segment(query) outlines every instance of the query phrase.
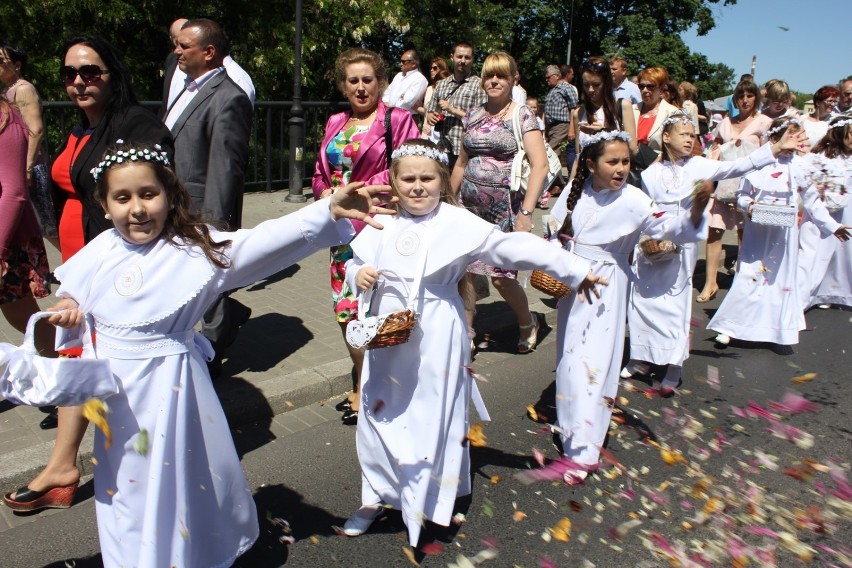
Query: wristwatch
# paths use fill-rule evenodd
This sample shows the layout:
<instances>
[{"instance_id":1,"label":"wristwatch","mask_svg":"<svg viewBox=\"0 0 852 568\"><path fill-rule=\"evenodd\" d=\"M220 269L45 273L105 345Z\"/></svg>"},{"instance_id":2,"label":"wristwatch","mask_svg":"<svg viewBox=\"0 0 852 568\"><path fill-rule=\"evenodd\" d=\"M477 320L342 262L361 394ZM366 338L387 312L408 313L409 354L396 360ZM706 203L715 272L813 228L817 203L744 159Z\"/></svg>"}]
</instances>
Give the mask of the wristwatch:
<instances>
[{"instance_id":1,"label":"wristwatch","mask_svg":"<svg viewBox=\"0 0 852 568\"><path fill-rule=\"evenodd\" d=\"M532 215L532 211L525 209L521 209L520 213L525 216L530 216Z\"/></svg>"}]
</instances>

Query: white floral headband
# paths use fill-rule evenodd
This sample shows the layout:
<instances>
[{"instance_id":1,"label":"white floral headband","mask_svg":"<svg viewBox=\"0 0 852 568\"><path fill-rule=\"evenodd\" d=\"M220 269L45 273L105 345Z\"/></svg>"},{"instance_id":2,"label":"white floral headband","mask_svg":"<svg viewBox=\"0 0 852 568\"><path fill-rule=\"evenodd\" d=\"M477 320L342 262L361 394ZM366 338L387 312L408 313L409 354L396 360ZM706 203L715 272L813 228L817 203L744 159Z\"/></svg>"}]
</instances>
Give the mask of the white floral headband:
<instances>
[{"instance_id":1,"label":"white floral headband","mask_svg":"<svg viewBox=\"0 0 852 568\"><path fill-rule=\"evenodd\" d=\"M418 144L406 144L398 147L392 154L392 160L396 160L403 157L410 156L424 156L430 158L439 162L445 166L449 166L449 160L447 154L443 151Z\"/></svg>"},{"instance_id":2,"label":"white floral headband","mask_svg":"<svg viewBox=\"0 0 852 568\"><path fill-rule=\"evenodd\" d=\"M690 116L684 113L673 113L664 120L662 124L662 129L670 125L678 124L678 123L694 127L696 126L692 120Z\"/></svg>"},{"instance_id":3,"label":"white floral headband","mask_svg":"<svg viewBox=\"0 0 852 568\"><path fill-rule=\"evenodd\" d=\"M631 138L627 132L615 130L611 130L607 131L603 130L582 140L581 141L581 151L591 145L606 141L612 141L618 139L622 140L625 142L630 142Z\"/></svg>"},{"instance_id":4,"label":"white floral headband","mask_svg":"<svg viewBox=\"0 0 852 568\"><path fill-rule=\"evenodd\" d=\"M171 165L167 154L159 144L153 145L153 150L146 148L142 149L130 148L126 150L122 149L116 150L114 154L106 154L100 163L95 167L91 171L96 183L104 171L115 165L127 162L133 162L144 161L152 163L160 163L166 166ZM118 139L115 144L123 144L123 140Z\"/></svg>"},{"instance_id":5,"label":"white floral headband","mask_svg":"<svg viewBox=\"0 0 852 568\"><path fill-rule=\"evenodd\" d=\"M777 126L768 130L766 134L767 137L770 137L785 130L792 125L801 126L801 121L795 118L791 118L786 120Z\"/></svg>"},{"instance_id":6,"label":"white floral headband","mask_svg":"<svg viewBox=\"0 0 852 568\"><path fill-rule=\"evenodd\" d=\"M833 123L830 123L829 128L829 129L840 128L844 127L844 126L852 124L852 117L848 117Z\"/></svg>"}]
</instances>

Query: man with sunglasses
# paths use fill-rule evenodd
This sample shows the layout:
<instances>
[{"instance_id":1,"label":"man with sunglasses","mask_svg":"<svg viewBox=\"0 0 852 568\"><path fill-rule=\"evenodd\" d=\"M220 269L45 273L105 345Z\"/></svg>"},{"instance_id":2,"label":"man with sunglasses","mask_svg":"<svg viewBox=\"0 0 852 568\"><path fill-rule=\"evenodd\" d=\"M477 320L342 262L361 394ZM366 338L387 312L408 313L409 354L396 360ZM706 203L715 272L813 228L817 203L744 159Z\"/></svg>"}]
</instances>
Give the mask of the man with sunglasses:
<instances>
[{"instance_id":1,"label":"man with sunglasses","mask_svg":"<svg viewBox=\"0 0 852 568\"><path fill-rule=\"evenodd\" d=\"M416 51L412 49L404 52L400 60L400 70L386 89L382 100L385 106L405 109L415 113L415 109L422 106L428 82L424 75L419 71L419 57Z\"/></svg>"},{"instance_id":2,"label":"man with sunglasses","mask_svg":"<svg viewBox=\"0 0 852 568\"><path fill-rule=\"evenodd\" d=\"M545 122L545 136L549 145L558 153L562 165L570 170L576 155L574 140L570 125L571 111L579 105L579 98L576 88L564 80L563 75L559 67L555 65L548 65L545 72L545 79L550 89L546 96L544 108ZM558 151L559 146L565 141L569 142L566 151ZM557 180L556 185L562 185L561 180Z\"/></svg>"},{"instance_id":3,"label":"man with sunglasses","mask_svg":"<svg viewBox=\"0 0 852 568\"><path fill-rule=\"evenodd\" d=\"M209 219L222 223L232 230L240 229L244 186L244 178L247 162L252 113L252 105L247 95L226 73L223 63L224 56L228 51L227 38L218 23L205 19L190 19L181 27L174 50L180 70L186 74L186 80L180 92L169 104L163 120L175 138L175 172L191 197L193 208ZM220 373L223 352L236 340L237 330L250 318L251 310L225 294L204 315L201 332L212 342L216 357L208 365L214 378Z\"/></svg>"}]
</instances>

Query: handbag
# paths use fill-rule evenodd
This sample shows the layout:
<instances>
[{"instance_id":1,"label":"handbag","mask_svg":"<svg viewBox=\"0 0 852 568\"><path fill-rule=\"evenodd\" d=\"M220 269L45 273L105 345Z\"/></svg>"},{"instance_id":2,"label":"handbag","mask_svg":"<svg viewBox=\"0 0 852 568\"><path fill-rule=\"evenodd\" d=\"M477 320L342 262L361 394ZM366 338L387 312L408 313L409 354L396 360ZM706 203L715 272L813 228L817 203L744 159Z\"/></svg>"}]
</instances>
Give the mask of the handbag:
<instances>
[{"instance_id":1,"label":"handbag","mask_svg":"<svg viewBox=\"0 0 852 568\"><path fill-rule=\"evenodd\" d=\"M725 143L720 146L720 151L719 160L724 161L732 161L748 155L758 148L747 142L741 142L738 147L735 140ZM721 180L717 182L717 187L713 195L715 199L723 203L734 203L737 197L736 193L741 183L741 177L737 177Z\"/></svg>"},{"instance_id":2,"label":"handbag","mask_svg":"<svg viewBox=\"0 0 852 568\"><path fill-rule=\"evenodd\" d=\"M764 225L775 226L789 228L795 226L797 218L798 211L796 206L791 204L777 204L755 203L752 207L752 213L751 218L752 222Z\"/></svg>"},{"instance_id":3,"label":"handbag","mask_svg":"<svg viewBox=\"0 0 852 568\"><path fill-rule=\"evenodd\" d=\"M522 107L527 108L526 105L516 105L513 114L512 120L513 132L517 146L517 152L512 162L510 177L510 190L525 192L527 188L531 168L524 148L523 139L520 129L520 115ZM548 162L548 170L542 190L543 192L550 188L561 174L562 170L561 162L555 152L545 140L544 142L545 150Z\"/></svg>"},{"instance_id":4,"label":"handbag","mask_svg":"<svg viewBox=\"0 0 852 568\"><path fill-rule=\"evenodd\" d=\"M358 303L359 307L357 319L350 321L346 329L346 342L355 349L366 349L388 347L405 343L416 326L418 317L414 309L415 303L425 269L429 240L430 229L428 225L421 246L422 250L419 256L415 278L410 289L403 278L397 277L407 291L406 309L376 316L367 316L373 294L377 285L359 294ZM382 240L375 255L376 259L380 258L382 249L393 231L386 227ZM378 273L397 276L392 270L384 269Z\"/></svg>"},{"instance_id":5,"label":"handbag","mask_svg":"<svg viewBox=\"0 0 852 568\"><path fill-rule=\"evenodd\" d=\"M47 358L39 355L34 343L34 331L36 322L57 312L36 312L28 321L22 345L17 347L7 343L0 343L0 363L7 366L0 378L0 394L11 403L32 406L79 406L91 398L106 398L119 392L118 382L111 371L109 360L96 358L91 335L92 327L87 316L84 323L83 344L83 356L79 358Z\"/></svg>"}]
</instances>

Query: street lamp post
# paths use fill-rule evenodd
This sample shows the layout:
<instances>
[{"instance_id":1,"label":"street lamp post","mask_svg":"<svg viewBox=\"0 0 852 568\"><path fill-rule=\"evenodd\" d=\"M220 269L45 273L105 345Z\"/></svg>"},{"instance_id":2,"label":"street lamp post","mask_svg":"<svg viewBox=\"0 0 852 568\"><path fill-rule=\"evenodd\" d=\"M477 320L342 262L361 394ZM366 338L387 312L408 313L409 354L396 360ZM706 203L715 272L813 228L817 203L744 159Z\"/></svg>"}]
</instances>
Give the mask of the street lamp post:
<instances>
[{"instance_id":1,"label":"street lamp post","mask_svg":"<svg viewBox=\"0 0 852 568\"><path fill-rule=\"evenodd\" d=\"M285 201L299 203L306 201L302 186L304 174L304 135L305 125L303 108L301 104L302 24L302 0L296 0L295 21L295 40L293 96L291 110L291 117L288 121L289 145L289 188Z\"/></svg>"},{"instance_id":2,"label":"street lamp post","mask_svg":"<svg viewBox=\"0 0 852 568\"><path fill-rule=\"evenodd\" d=\"M566 60L566 64L570 66L570 62L572 46L572 36L573 16L574 0L572 0L571 4L569 20L569 32L567 52Z\"/></svg>"}]
</instances>

